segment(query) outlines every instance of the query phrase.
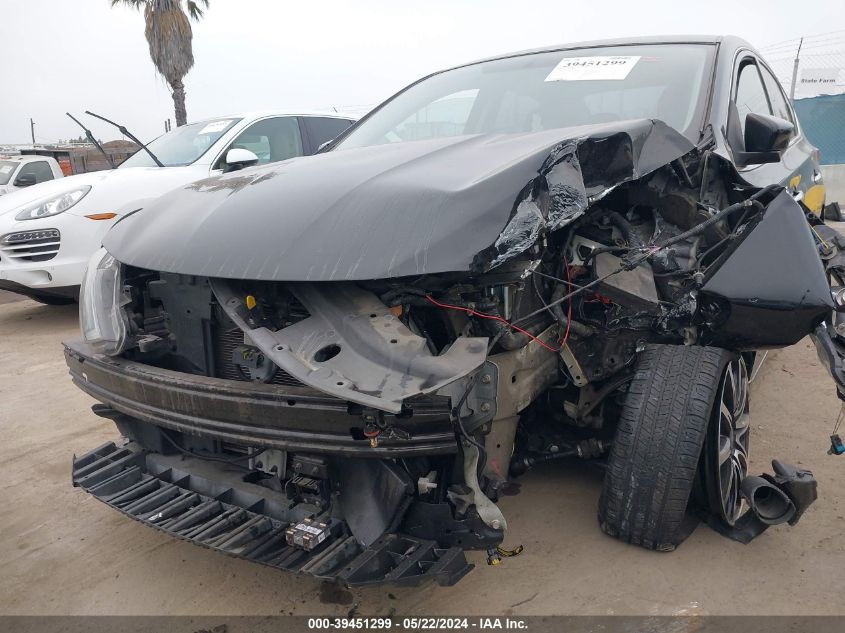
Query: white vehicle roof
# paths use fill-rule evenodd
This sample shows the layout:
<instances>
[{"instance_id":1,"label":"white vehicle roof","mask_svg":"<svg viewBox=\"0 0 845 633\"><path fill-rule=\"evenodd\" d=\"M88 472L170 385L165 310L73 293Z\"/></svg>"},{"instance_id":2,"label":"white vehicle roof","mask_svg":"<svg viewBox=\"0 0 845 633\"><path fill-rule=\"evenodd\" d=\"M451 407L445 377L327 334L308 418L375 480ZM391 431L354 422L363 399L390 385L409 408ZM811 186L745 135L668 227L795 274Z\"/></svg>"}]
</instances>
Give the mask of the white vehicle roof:
<instances>
[{"instance_id":1,"label":"white vehicle roof","mask_svg":"<svg viewBox=\"0 0 845 633\"><path fill-rule=\"evenodd\" d=\"M200 123L205 121L209 121L223 119L258 119L273 116L288 116L315 117L334 118L352 120L356 120L361 117L356 115L340 112L335 112L312 110L297 110L291 111L269 110L258 110L211 117L206 117L189 123Z\"/></svg>"},{"instance_id":2,"label":"white vehicle roof","mask_svg":"<svg viewBox=\"0 0 845 633\"><path fill-rule=\"evenodd\" d=\"M0 154L0 160L7 161L11 161L23 163L37 161L50 160L54 160L51 156L35 155L6 155Z\"/></svg>"}]
</instances>

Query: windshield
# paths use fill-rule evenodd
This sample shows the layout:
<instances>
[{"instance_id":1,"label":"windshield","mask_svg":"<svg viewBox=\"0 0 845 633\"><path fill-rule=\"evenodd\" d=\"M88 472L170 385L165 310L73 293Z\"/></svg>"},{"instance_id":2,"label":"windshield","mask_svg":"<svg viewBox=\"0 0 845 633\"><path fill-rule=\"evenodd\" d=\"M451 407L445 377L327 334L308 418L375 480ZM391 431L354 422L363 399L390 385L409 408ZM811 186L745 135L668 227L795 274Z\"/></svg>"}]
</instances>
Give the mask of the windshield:
<instances>
[{"instance_id":1,"label":"windshield","mask_svg":"<svg viewBox=\"0 0 845 633\"><path fill-rule=\"evenodd\" d=\"M663 120L696 143L705 100L703 96L715 46L662 44L594 48L530 54L474 64L437 74L410 87L377 110L338 144L338 149L471 134L517 133L638 118L654 118Z\"/></svg>"},{"instance_id":2,"label":"windshield","mask_svg":"<svg viewBox=\"0 0 845 633\"><path fill-rule=\"evenodd\" d=\"M8 183L14 173L16 168L19 163L12 161L4 161L0 160L0 185L4 185Z\"/></svg>"},{"instance_id":3,"label":"windshield","mask_svg":"<svg viewBox=\"0 0 845 633\"><path fill-rule=\"evenodd\" d=\"M201 157L214 143L240 119L218 119L186 125L179 127L159 137L146 145L152 151L165 167L180 166L191 164ZM157 166L147 152L141 149L122 163L120 167L147 167Z\"/></svg>"}]
</instances>

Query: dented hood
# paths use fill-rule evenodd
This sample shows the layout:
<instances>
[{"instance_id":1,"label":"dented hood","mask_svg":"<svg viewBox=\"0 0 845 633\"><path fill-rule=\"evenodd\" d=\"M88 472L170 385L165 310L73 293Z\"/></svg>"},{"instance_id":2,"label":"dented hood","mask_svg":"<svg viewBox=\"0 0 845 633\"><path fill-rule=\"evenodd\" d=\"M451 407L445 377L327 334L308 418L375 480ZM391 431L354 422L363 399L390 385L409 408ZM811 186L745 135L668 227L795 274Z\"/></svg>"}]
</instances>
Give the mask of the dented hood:
<instances>
[{"instance_id":1,"label":"dented hood","mask_svg":"<svg viewBox=\"0 0 845 633\"><path fill-rule=\"evenodd\" d=\"M221 278L290 281L362 280L434 273L488 269L524 251L542 232L557 230L585 211L589 199L617 184L640 177L692 150L688 139L659 121L637 120L521 134L461 136L328 152L202 180L176 190L116 224L104 240L105 248L123 263L148 269Z\"/></svg>"}]
</instances>

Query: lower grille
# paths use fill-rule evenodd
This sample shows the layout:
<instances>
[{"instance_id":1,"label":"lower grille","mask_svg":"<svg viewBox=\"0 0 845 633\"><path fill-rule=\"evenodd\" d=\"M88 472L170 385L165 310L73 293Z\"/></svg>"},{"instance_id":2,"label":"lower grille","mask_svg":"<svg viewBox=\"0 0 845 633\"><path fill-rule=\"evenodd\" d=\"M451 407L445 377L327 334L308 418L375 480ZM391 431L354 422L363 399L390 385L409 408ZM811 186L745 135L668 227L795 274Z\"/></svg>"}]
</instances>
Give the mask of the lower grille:
<instances>
[{"instance_id":1,"label":"lower grille","mask_svg":"<svg viewBox=\"0 0 845 633\"><path fill-rule=\"evenodd\" d=\"M436 542L396 533L384 534L369 546L361 545L341 522L340 533L309 551L288 544L284 532L302 517L282 517L290 505L286 498L279 500L272 491L248 489L243 484L230 487L224 476L209 479L208 463L202 475L190 469L199 461L193 458L173 460L156 453L147 453L131 442L122 446L109 442L73 460L73 483L103 502L136 520L174 536L217 551L295 573L311 575L324 580L338 581L348 586L388 583L413 586L431 578L442 585L453 585L472 569L460 547L440 548Z\"/></svg>"},{"instance_id":2,"label":"lower grille","mask_svg":"<svg viewBox=\"0 0 845 633\"><path fill-rule=\"evenodd\" d=\"M56 229L42 229L30 231L19 231L5 235L0 241L0 258L11 263L24 261L33 262L40 262L47 261L55 257L58 253L60 245L60 232Z\"/></svg>"},{"instance_id":3,"label":"lower grille","mask_svg":"<svg viewBox=\"0 0 845 633\"><path fill-rule=\"evenodd\" d=\"M232 380L248 381L248 379L232 361L232 354L235 349L244 345L244 333L239 327L228 329L218 326L215 327L214 344L216 377ZM305 386L301 382L282 370L277 368L275 375L269 384L289 386Z\"/></svg>"}]
</instances>

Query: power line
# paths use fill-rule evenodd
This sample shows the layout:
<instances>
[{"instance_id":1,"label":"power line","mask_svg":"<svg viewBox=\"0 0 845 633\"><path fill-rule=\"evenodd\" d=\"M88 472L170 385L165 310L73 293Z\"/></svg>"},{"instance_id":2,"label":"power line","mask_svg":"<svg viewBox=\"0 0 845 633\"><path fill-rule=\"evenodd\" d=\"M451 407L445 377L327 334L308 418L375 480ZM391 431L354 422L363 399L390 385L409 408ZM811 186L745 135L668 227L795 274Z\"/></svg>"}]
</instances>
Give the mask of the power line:
<instances>
[{"instance_id":1,"label":"power line","mask_svg":"<svg viewBox=\"0 0 845 633\"><path fill-rule=\"evenodd\" d=\"M805 61L818 61L832 57L837 56L845 55L845 49L836 49L828 51L805 54L802 48L801 58ZM792 62L795 57L794 53L788 56L775 58L770 58L764 55L763 58L770 64Z\"/></svg>"},{"instance_id":2,"label":"power line","mask_svg":"<svg viewBox=\"0 0 845 633\"><path fill-rule=\"evenodd\" d=\"M845 37L840 38L836 38L822 42L810 43L809 44L805 42L802 47L802 51L807 50L815 50L826 49L837 46L845 42ZM760 53L766 56L770 55L793 54L797 49L797 45L796 45L785 48L774 50L761 49Z\"/></svg>"},{"instance_id":3,"label":"power line","mask_svg":"<svg viewBox=\"0 0 845 633\"><path fill-rule=\"evenodd\" d=\"M761 51L783 47L788 47L792 46L797 47L798 43L802 38L798 37L770 44L760 48ZM805 42L812 41L812 43L818 43L816 39L832 35L845 34L845 29L842 30L838 30L806 36L803 38ZM833 40L837 38L829 38Z\"/></svg>"}]
</instances>

